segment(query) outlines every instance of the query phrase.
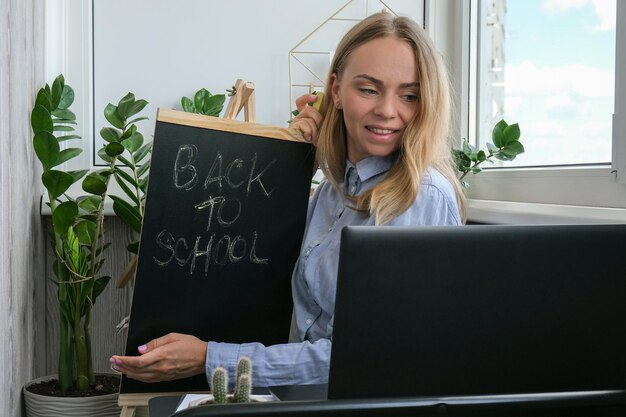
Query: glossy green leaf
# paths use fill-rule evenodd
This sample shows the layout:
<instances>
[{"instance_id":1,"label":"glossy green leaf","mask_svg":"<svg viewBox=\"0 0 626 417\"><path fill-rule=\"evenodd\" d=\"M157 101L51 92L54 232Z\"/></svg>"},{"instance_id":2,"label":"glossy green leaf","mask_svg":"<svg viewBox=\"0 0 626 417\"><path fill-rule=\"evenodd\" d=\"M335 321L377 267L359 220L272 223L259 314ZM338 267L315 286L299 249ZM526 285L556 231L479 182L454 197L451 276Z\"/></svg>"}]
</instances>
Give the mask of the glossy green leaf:
<instances>
[{"instance_id":1,"label":"glossy green leaf","mask_svg":"<svg viewBox=\"0 0 626 417\"><path fill-rule=\"evenodd\" d=\"M504 131L508 125L504 120L500 120L494 127L492 131L492 140L496 147L501 148L505 145L504 136Z\"/></svg>"},{"instance_id":2,"label":"glossy green leaf","mask_svg":"<svg viewBox=\"0 0 626 417\"><path fill-rule=\"evenodd\" d=\"M124 152L124 146L120 143L114 142L106 145L104 149L105 149L105 153L109 156L113 158L116 157Z\"/></svg>"},{"instance_id":3,"label":"glossy green leaf","mask_svg":"<svg viewBox=\"0 0 626 417\"><path fill-rule=\"evenodd\" d=\"M119 129L124 129L124 124L122 120L117 113L117 107L109 103L105 108L104 115L108 122L113 126Z\"/></svg>"},{"instance_id":4,"label":"glossy green leaf","mask_svg":"<svg viewBox=\"0 0 626 417\"><path fill-rule=\"evenodd\" d=\"M43 131L36 134L33 139L33 146L36 154L42 165L44 170L47 170L55 166L60 154L60 148L57 140L53 134Z\"/></svg>"},{"instance_id":5,"label":"glossy green leaf","mask_svg":"<svg viewBox=\"0 0 626 417\"><path fill-rule=\"evenodd\" d=\"M137 130L137 129L136 125L131 125L127 127L127 128L120 137L120 140L123 140L128 138L134 134Z\"/></svg>"},{"instance_id":6,"label":"glossy green leaf","mask_svg":"<svg viewBox=\"0 0 626 417\"><path fill-rule=\"evenodd\" d=\"M75 96L74 91L69 85L65 84L63 90L60 101L56 107L58 109L68 109L74 101Z\"/></svg>"},{"instance_id":7,"label":"glossy green leaf","mask_svg":"<svg viewBox=\"0 0 626 417\"><path fill-rule=\"evenodd\" d=\"M125 149L132 153L139 149L143 144L143 136L141 133L137 132L131 136L123 141L122 140L122 145L123 145Z\"/></svg>"},{"instance_id":8,"label":"glossy green leaf","mask_svg":"<svg viewBox=\"0 0 626 417\"><path fill-rule=\"evenodd\" d=\"M187 97L182 97L181 102L181 104L183 111L191 113L196 113L196 110L192 100Z\"/></svg>"},{"instance_id":9,"label":"glossy green leaf","mask_svg":"<svg viewBox=\"0 0 626 417\"><path fill-rule=\"evenodd\" d=\"M50 94L45 88L41 88L38 92L35 102L35 106L40 105L43 107L50 113L52 112L51 99Z\"/></svg>"},{"instance_id":10,"label":"glossy green leaf","mask_svg":"<svg viewBox=\"0 0 626 417\"><path fill-rule=\"evenodd\" d=\"M463 152L471 159L473 159L473 155L475 155L476 151L476 147L472 145L466 140L464 140L463 143Z\"/></svg>"},{"instance_id":11,"label":"glossy green leaf","mask_svg":"<svg viewBox=\"0 0 626 417\"><path fill-rule=\"evenodd\" d=\"M501 151L501 152L506 154L511 157L514 158L518 155L525 152L525 150L523 146L520 142L516 141L514 141L505 146Z\"/></svg>"},{"instance_id":12,"label":"glossy green leaf","mask_svg":"<svg viewBox=\"0 0 626 417\"><path fill-rule=\"evenodd\" d=\"M95 303L99 295L101 295L111 279L111 277L109 276L104 276L95 280L93 288L92 303L96 304Z\"/></svg>"},{"instance_id":13,"label":"glossy green leaf","mask_svg":"<svg viewBox=\"0 0 626 417\"><path fill-rule=\"evenodd\" d=\"M52 116L65 121L73 121L77 120L75 115L71 110L67 109L59 109L52 111Z\"/></svg>"},{"instance_id":14,"label":"glossy green leaf","mask_svg":"<svg viewBox=\"0 0 626 417\"><path fill-rule=\"evenodd\" d=\"M95 222L84 220L80 220L74 227L77 236L81 245L91 246L96 239L97 225Z\"/></svg>"},{"instance_id":15,"label":"glossy green leaf","mask_svg":"<svg viewBox=\"0 0 626 417\"><path fill-rule=\"evenodd\" d=\"M81 139L81 136L73 134L69 134L71 135L66 135L58 136L57 139L60 142L73 139Z\"/></svg>"},{"instance_id":16,"label":"glossy green leaf","mask_svg":"<svg viewBox=\"0 0 626 417\"><path fill-rule=\"evenodd\" d=\"M50 200L54 200L63 194L70 187L73 182L73 177L68 173L56 170L46 170L42 175L42 182L48 193L50 197Z\"/></svg>"},{"instance_id":17,"label":"glossy green leaf","mask_svg":"<svg viewBox=\"0 0 626 417\"><path fill-rule=\"evenodd\" d=\"M119 142L119 141L121 134L119 130L115 128L109 127L105 127L100 130L100 136L107 142L111 143L115 142Z\"/></svg>"},{"instance_id":18,"label":"glossy green leaf","mask_svg":"<svg viewBox=\"0 0 626 417\"><path fill-rule=\"evenodd\" d=\"M212 94L207 90L203 88L199 90L198 90L194 96L194 104L196 111L201 112L203 108L205 97L209 96Z\"/></svg>"},{"instance_id":19,"label":"glossy green leaf","mask_svg":"<svg viewBox=\"0 0 626 417\"><path fill-rule=\"evenodd\" d=\"M203 109L203 114L218 117L223 108L225 100L225 95L214 95L205 99Z\"/></svg>"},{"instance_id":20,"label":"glossy green leaf","mask_svg":"<svg viewBox=\"0 0 626 417\"><path fill-rule=\"evenodd\" d=\"M140 177L141 177L149 171L150 167L150 161L148 161L140 166L137 170L137 176Z\"/></svg>"},{"instance_id":21,"label":"glossy green leaf","mask_svg":"<svg viewBox=\"0 0 626 417\"><path fill-rule=\"evenodd\" d=\"M138 187L138 183L136 181L131 175L124 170L118 168L115 173L121 177L126 183L130 184L134 188Z\"/></svg>"},{"instance_id":22,"label":"glossy green leaf","mask_svg":"<svg viewBox=\"0 0 626 417\"><path fill-rule=\"evenodd\" d=\"M84 191L94 195L101 195L107 192L107 188L106 179L101 175L97 173L92 173L87 175L83 181L82 187Z\"/></svg>"},{"instance_id":23,"label":"glossy green leaf","mask_svg":"<svg viewBox=\"0 0 626 417\"><path fill-rule=\"evenodd\" d=\"M65 234L71 227L77 219L78 215L78 206L75 202L71 201L65 201L57 206L55 210L52 213L52 221L54 228L56 234L61 236Z\"/></svg>"},{"instance_id":24,"label":"glossy green leaf","mask_svg":"<svg viewBox=\"0 0 626 417\"><path fill-rule=\"evenodd\" d=\"M141 191L145 194L147 192L148 182L148 177L143 177L145 178L141 178L139 182L139 187Z\"/></svg>"},{"instance_id":25,"label":"glossy green leaf","mask_svg":"<svg viewBox=\"0 0 626 417\"><path fill-rule=\"evenodd\" d=\"M125 193L133 202L136 206L140 206L140 203L136 194L137 193L130 189L126 183L120 178L119 173L119 169L116 173L115 178L116 181L120 187Z\"/></svg>"},{"instance_id":26,"label":"glossy green leaf","mask_svg":"<svg viewBox=\"0 0 626 417\"><path fill-rule=\"evenodd\" d=\"M102 200L101 196L93 195L87 196L82 196L77 199L77 203L79 208L89 213L92 213L98 210Z\"/></svg>"},{"instance_id":27,"label":"glossy green leaf","mask_svg":"<svg viewBox=\"0 0 626 417\"><path fill-rule=\"evenodd\" d=\"M511 144L515 142L518 142L519 139L521 134L519 126L517 123L516 123L506 127L503 132L503 134L504 144L507 145Z\"/></svg>"},{"instance_id":28,"label":"glossy green leaf","mask_svg":"<svg viewBox=\"0 0 626 417\"><path fill-rule=\"evenodd\" d=\"M135 103L135 97L133 93L130 92L124 96L119 102L117 106L117 114L122 120L126 120L130 116L129 111Z\"/></svg>"},{"instance_id":29,"label":"glossy green leaf","mask_svg":"<svg viewBox=\"0 0 626 417\"><path fill-rule=\"evenodd\" d=\"M59 103L60 103L63 90L64 86L64 79L63 75L58 75L53 82L51 90L51 107L53 110L59 108Z\"/></svg>"},{"instance_id":30,"label":"glossy green leaf","mask_svg":"<svg viewBox=\"0 0 626 417\"><path fill-rule=\"evenodd\" d=\"M59 131L64 132L68 132L76 130L71 126L61 125L54 125L53 128L53 132Z\"/></svg>"},{"instance_id":31,"label":"glossy green leaf","mask_svg":"<svg viewBox=\"0 0 626 417\"><path fill-rule=\"evenodd\" d=\"M139 148L133 155L135 162L141 162L145 156L149 154L151 152L152 148L152 142L148 142Z\"/></svg>"},{"instance_id":32,"label":"glossy green leaf","mask_svg":"<svg viewBox=\"0 0 626 417\"><path fill-rule=\"evenodd\" d=\"M49 112L44 106L40 105L36 105L33 109L31 116L31 126L34 134L42 132L47 132L52 133L54 127L52 121L51 116Z\"/></svg>"},{"instance_id":33,"label":"glossy green leaf","mask_svg":"<svg viewBox=\"0 0 626 417\"><path fill-rule=\"evenodd\" d=\"M136 254L138 254L139 245L139 241L135 241L127 245L126 249L130 252Z\"/></svg>"},{"instance_id":34,"label":"glossy green leaf","mask_svg":"<svg viewBox=\"0 0 626 417\"><path fill-rule=\"evenodd\" d=\"M105 149L103 146L97 153L100 158L104 161L108 163L112 163L113 159L106 154Z\"/></svg>"},{"instance_id":35,"label":"glossy green leaf","mask_svg":"<svg viewBox=\"0 0 626 417\"><path fill-rule=\"evenodd\" d=\"M131 117L138 113L146 107L148 103L146 100L140 99L135 101L129 109L128 111L127 118Z\"/></svg>"},{"instance_id":36,"label":"glossy green leaf","mask_svg":"<svg viewBox=\"0 0 626 417\"><path fill-rule=\"evenodd\" d=\"M121 156L118 157L119 162L121 162L125 166L132 170L134 169L134 164L125 157L121 155Z\"/></svg>"},{"instance_id":37,"label":"glossy green leaf","mask_svg":"<svg viewBox=\"0 0 626 417\"><path fill-rule=\"evenodd\" d=\"M57 126L64 125L69 125L76 126L77 124L77 122L73 120L63 119L53 119L53 125Z\"/></svg>"},{"instance_id":38,"label":"glossy green leaf","mask_svg":"<svg viewBox=\"0 0 626 417\"><path fill-rule=\"evenodd\" d=\"M512 161L515 157L514 155L512 156L506 153L501 150L496 154L493 156L497 159L503 161Z\"/></svg>"},{"instance_id":39,"label":"glossy green leaf","mask_svg":"<svg viewBox=\"0 0 626 417\"><path fill-rule=\"evenodd\" d=\"M486 144L488 151L492 154L493 154L499 151L499 148L497 147L493 144L489 142L486 143Z\"/></svg>"},{"instance_id":40,"label":"glossy green leaf","mask_svg":"<svg viewBox=\"0 0 626 417\"><path fill-rule=\"evenodd\" d=\"M83 170L77 170L67 171L67 172L72 178L72 184L73 184L83 178L89 171L90 170L87 169Z\"/></svg>"},{"instance_id":41,"label":"glossy green leaf","mask_svg":"<svg viewBox=\"0 0 626 417\"><path fill-rule=\"evenodd\" d=\"M131 229L140 234L141 228L141 215L136 208L133 207L128 203L124 200L120 198L115 196L111 196L114 202L113 207L114 211L118 217L122 219Z\"/></svg>"},{"instance_id":42,"label":"glossy green leaf","mask_svg":"<svg viewBox=\"0 0 626 417\"><path fill-rule=\"evenodd\" d=\"M132 124L136 123L140 121L146 120L150 120L149 119L148 117L139 117L134 119L133 119L127 122L127 124Z\"/></svg>"},{"instance_id":43,"label":"glossy green leaf","mask_svg":"<svg viewBox=\"0 0 626 417\"><path fill-rule=\"evenodd\" d=\"M80 148L68 148L63 150L59 153L59 155L54 166L57 166L77 156L82 153L82 149Z\"/></svg>"}]
</instances>

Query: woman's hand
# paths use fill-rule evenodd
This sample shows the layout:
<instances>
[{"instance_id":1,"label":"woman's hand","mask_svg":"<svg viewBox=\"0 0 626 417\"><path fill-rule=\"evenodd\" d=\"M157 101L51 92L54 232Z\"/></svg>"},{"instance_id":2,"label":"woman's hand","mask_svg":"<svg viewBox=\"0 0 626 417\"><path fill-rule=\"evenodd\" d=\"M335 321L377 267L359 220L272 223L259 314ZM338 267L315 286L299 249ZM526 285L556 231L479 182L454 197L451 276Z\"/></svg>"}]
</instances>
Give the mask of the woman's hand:
<instances>
[{"instance_id":1,"label":"woman's hand","mask_svg":"<svg viewBox=\"0 0 626 417\"><path fill-rule=\"evenodd\" d=\"M155 339L137 348L141 356L112 356L110 360L112 368L124 374L130 378L145 382L157 382L184 378L205 372L206 355L208 343L190 335L171 333L165 336Z\"/></svg>"},{"instance_id":2,"label":"woman's hand","mask_svg":"<svg viewBox=\"0 0 626 417\"><path fill-rule=\"evenodd\" d=\"M317 146L318 131L323 119L321 114L314 107L309 105L309 103L313 103L320 98L316 95L310 94L306 94L297 98L296 104L299 114L293 118L290 127L301 131L305 139Z\"/></svg>"}]
</instances>

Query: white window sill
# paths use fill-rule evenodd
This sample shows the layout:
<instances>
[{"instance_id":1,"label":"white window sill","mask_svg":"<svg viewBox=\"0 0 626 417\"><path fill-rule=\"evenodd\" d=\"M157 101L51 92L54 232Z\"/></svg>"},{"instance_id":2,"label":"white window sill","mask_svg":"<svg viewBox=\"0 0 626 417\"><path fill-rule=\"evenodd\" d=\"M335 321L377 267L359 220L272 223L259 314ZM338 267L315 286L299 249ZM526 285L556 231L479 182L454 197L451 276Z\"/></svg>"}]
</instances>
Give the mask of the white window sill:
<instances>
[{"instance_id":1,"label":"white window sill","mask_svg":"<svg viewBox=\"0 0 626 417\"><path fill-rule=\"evenodd\" d=\"M626 223L626 209L582 206L511 202L507 201L481 200L470 199L468 207L468 221L473 222L493 224L579 224L602 223Z\"/></svg>"}]
</instances>

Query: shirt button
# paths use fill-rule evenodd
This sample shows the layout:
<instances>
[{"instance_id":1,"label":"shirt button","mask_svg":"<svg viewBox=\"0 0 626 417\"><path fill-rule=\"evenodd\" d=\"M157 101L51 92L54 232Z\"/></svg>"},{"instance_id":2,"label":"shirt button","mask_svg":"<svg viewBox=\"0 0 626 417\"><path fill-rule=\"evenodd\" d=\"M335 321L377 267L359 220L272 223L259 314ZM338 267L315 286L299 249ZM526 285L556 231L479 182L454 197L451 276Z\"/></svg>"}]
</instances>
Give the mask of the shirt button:
<instances>
[{"instance_id":1,"label":"shirt button","mask_svg":"<svg viewBox=\"0 0 626 417\"><path fill-rule=\"evenodd\" d=\"M311 325L312 321L312 319L307 319L306 322L307 325Z\"/></svg>"}]
</instances>

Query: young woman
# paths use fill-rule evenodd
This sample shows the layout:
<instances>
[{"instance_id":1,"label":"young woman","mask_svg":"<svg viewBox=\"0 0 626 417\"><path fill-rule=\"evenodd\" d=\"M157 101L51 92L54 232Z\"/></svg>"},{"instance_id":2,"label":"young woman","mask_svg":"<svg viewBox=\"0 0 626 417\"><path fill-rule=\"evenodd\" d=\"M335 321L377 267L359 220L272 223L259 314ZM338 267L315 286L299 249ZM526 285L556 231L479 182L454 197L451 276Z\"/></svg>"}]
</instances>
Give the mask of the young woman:
<instances>
[{"instance_id":1,"label":"young woman","mask_svg":"<svg viewBox=\"0 0 626 417\"><path fill-rule=\"evenodd\" d=\"M190 335L170 334L138 347L140 357L112 356L111 365L131 378L149 382L182 378L205 372L208 379L217 366L225 367L233 378L235 366L240 356L251 357L253 365L253 386L327 383L332 335L340 230L347 225L461 225L464 218L464 198L453 167L448 136L450 105L448 78L441 58L427 34L411 19L378 13L363 20L347 33L337 47L327 82L325 97L319 112L306 104L315 100L316 96L302 96L297 102L300 113L291 124L317 145L317 160L326 177L310 201L306 229L299 259L295 266L292 281L294 307L290 343L271 346L254 343L236 344L202 341Z\"/></svg>"}]
</instances>

